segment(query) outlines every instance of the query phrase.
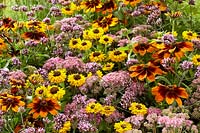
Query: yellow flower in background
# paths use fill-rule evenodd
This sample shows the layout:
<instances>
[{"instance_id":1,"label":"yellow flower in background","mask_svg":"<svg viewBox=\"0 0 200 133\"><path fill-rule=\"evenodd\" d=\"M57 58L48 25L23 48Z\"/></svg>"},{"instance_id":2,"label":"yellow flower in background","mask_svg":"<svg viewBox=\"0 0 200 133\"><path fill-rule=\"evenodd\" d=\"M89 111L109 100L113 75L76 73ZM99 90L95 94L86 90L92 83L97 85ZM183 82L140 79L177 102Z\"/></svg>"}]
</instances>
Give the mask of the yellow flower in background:
<instances>
[{"instance_id":1,"label":"yellow flower in background","mask_svg":"<svg viewBox=\"0 0 200 133\"><path fill-rule=\"evenodd\" d=\"M129 122L121 121L119 122L114 124L114 129L115 129L117 133L125 133L127 131L131 130L132 128L131 124Z\"/></svg>"},{"instance_id":2,"label":"yellow flower in background","mask_svg":"<svg viewBox=\"0 0 200 133\"><path fill-rule=\"evenodd\" d=\"M89 30L88 35L89 35L91 39L99 39L102 35L103 37L104 31L102 28L98 27L99 28L93 28Z\"/></svg>"},{"instance_id":3,"label":"yellow flower in background","mask_svg":"<svg viewBox=\"0 0 200 133\"><path fill-rule=\"evenodd\" d=\"M40 84L44 82L44 80L42 76L43 75L37 74L31 74L28 78L31 83L34 84Z\"/></svg>"},{"instance_id":4,"label":"yellow flower in background","mask_svg":"<svg viewBox=\"0 0 200 133\"><path fill-rule=\"evenodd\" d=\"M129 110L130 110L132 114L139 115L145 115L147 113L147 109L145 105L144 104L136 103L138 102L133 102L129 108Z\"/></svg>"},{"instance_id":5,"label":"yellow flower in background","mask_svg":"<svg viewBox=\"0 0 200 133\"><path fill-rule=\"evenodd\" d=\"M102 37L101 35L99 42L102 44L106 44L104 45L111 44L113 42L113 38L107 35L103 35Z\"/></svg>"},{"instance_id":6,"label":"yellow flower in background","mask_svg":"<svg viewBox=\"0 0 200 133\"><path fill-rule=\"evenodd\" d=\"M74 14L75 11L79 11L80 9L81 8L74 3L72 2L71 1L70 5L64 8L61 8L61 12L66 15L70 15Z\"/></svg>"},{"instance_id":7,"label":"yellow flower in background","mask_svg":"<svg viewBox=\"0 0 200 133\"><path fill-rule=\"evenodd\" d=\"M81 3L81 8L84 9L84 10L86 13L91 12L95 12L97 8L101 8L102 6L101 0L86 0L82 2Z\"/></svg>"},{"instance_id":8,"label":"yellow flower in background","mask_svg":"<svg viewBox=\"0 0 200 133\"><path fill-rule=\"evenodd\" d=\"M69 8L71 7L63 7L65 8L61 8L61 12L66 15L71 15L75 12Z\"/></svg>"},{"instance_id":9,"label":"yellow flower in background","mask_svg":"<svg viewBox=\"0 0 200 133\"><path fill-rule=\"evenodd\" d=\"M199 66L200 64L200 55L198 54L197 54L193 56L192 59L193 64Z\"/></svg>"},{"instance_id":10,"label":"yellow flower in background","mask_svg":"<svg viewBox=\"0 0 200 133\"><path fill-rule=\"evenodd\" d=\"M89 50L92 46L92 42L88 40L83 40L77 45L77 49L85 51L83 50Z\"/></svg>"},{"instance_id":11,"label":"yellow flower in background","mask_svg":"<svg viewBox=\"0 0 200 133\"><path fill-rule=\"evenodd\" d=\"M105 64L104 63L102 70L104 71L108 71L112 70L113 66L114 68L114 63L110 62L109 62Z\"/></svg>"},{"instance_id":12,"label":"yellow flower in background","mask_svg":"<svg viewBox=\"0 0 200 133\"><path fill-rule=\"evenodd\" d=\"M103 52L98 51L90 53L89 58L91 62L100 62L104 60L105 58L105 54L101 53Z\"/></svg>"},{"instance_id":13,"label":"yellow flower in background","mask_svg":"<svg viewBox=\"0 0 200 133\"><path fill-rule=\"evenodd\" d=\"M118 24L118 18L115 17L111 14L110 14L107 16L98 18L98 19L94 21L92 25L94 27L96 27L101 28L99 27L103 28L104 32L107 32L109 28L110 27L114 26Z\"/></svg>"},{"instance_id":14,"label":"yellow flower in background","mask_svg":"<svg viewBox=\"0 0 200 133\"><path fill-rule=\"evenodd\" d=\"M123 3L126 5L130 4L131 6L135 6L141 2L141 0L123 0Z\"/></svg>"},{"instance_id":15,"label":"yellow flower in background","mask_svg":"<svg viewBox=\"0 0 200 133\"><path fill-rule=\"evenodd\" d=\"M36 30L40 32L44 32L48 30L49 28L47 24L43 22L39 21L27 21L29 22L25 22L25 27L30 30Z\"/></svg>"},{"instance_id":16,"label":"yellow flower in background","mask_svg":"<svg viewBox=\"0 0 200 133\"><path fill-rule=\"evenodd\" d=\"M44 97L46 95L47 89L45 86L40 86L38 87L37 87L35 91L35 95L38 97Z\"/></svg>"},{"instance_id":17,"label":"yellow flower in background","mask_svg":"<svg viewBox=\"0 0 200 133\"><path fill-rule=\"evenodd\" d=\"M95 113L95 114L100 112L102 109L102 105L99 103L92 102L88 104L87 103L86 109L85 109L87 113Z\"/></svg>"},{"instance_id":18,"label":"yellow flower in background","mask_svg":"<svg viewBox=\"0 0 200 133\"><path fill-rule=\"evenodd\" d=\"M0 38L0 51L2 51L6 50L8 46L6 44L3 39Z\"/></svg>"},{"instance_id":19,"label":"yellow flower in background","mask_svg":"<svg viewBox=\"0 0 200 133\"><path fill-rule=\"evenodd\" d=\"M63 126L60 130L59 128L59 133L66 133L71 130L71 122L70 121L66 121L63 125Z\"/></svg>"},{"instance_id":20,"label":"yellow flower in background","mask_svg":"<svg viewBox=\"0 0 200 133\"><path fill-rule=\"evenodd\" d=\"M72 75L68 75L68 81L71 86L79 87L83 85L85 83L86 77L84 75L80 74L70 74Z\"/></svg>"},{"instance_id":21,"label":"yellow flower in background","mask_svg":"<svg viewBox=\"0 0 200 133\"><path fill-rule=\"evenodd\" d=\"M87 74L87 78L91 77L93 75L92 72L90 72Z\"/></svg>"},{"instance_id":22,"label":"yellow flower in background","mask_svg":"<svg viewBox=\"0 0 200 133\"><path fill-rule=\"evenodd\" d=\"M109 116L116 110L114 106L103 106L103 107L100 113L106 116Z\"/></svg>"},{"instance_id":23,"label":"yellow flower in background","mask_svg":"<svg viewBox=\"0 0 200 133\"><path fill-rule=\"evenodd\" d=\"M102 71L98 70L97 69L96 73L99 78L102 78L103 74Z\"/></svg>"},{"instance_id":24,"label":"yellow flower in background","mask_svg":"<svg viewBox=\"0 0 200 133\"><path fill-rule=\"evenodd\" d=\"M197 33L190 31L183 31L182 34L183 39L188 40L196 39L198 35L197 34Z\"/></svg>"},{"instance_id":25,"label":"yellow flower in background","mask_svg":"<svg viewBox=\"0 0 200 133\"><path fill-rule=\"evenodd\" d=\"M48 77L49 81L52 83L59 83L64 82L67 76L66 75L66 69L59 69L57 70L53 70L49 72Z\"/></svg>"},{"instance_id":26,"label":"yellow flower in background","mask_svg":"<svg viewBox=\"0 0 200 133\"><path fill-rule=\"evenodd\" d=\"M169 12L164 14L167 16L173 18L178 18L182 16L182 12L178 11L174 12Z\"/></svg>"},{"instance_id":27,"label":"yellow flower in background","mask_svg":"<svg viewBox=\"0 0 200 133\"><path fill-rule=\"evenodd\" d=\"M84 30L83 33L83 38L87 40L90 40L91 38L89 34L89 30Z\"/></svg>"},{"instance_id":28,"label":"yellow flower in background","mask_svg":"<svg viewBox=\"0 0 200 133\"><path fill-rule=\"evenodd\" d=\"M124 61L127 57L127 55L124 51L118 50L113 50L115 51L110 51L109 54L109 59L114 62L120 62Z\"/></svg>"},{"instance_id":29,"label":"yellow flower in background","mask_svg":"<svg viewBox=\"0 0 200 133\"><path fill-rule=\"evenodd\" d=\"M15 96L7 94L2 94L0 98L0 106L1 104L0 109L2 111L7 111L11 109L13 110L11 111L18 112L19 107L21 106L25 106L25 102L21 101L21 98L23 97L19 96Z\"/></svg>"},{"instance_id":30,"label":"yellow flower in background","mask_svg":"<svg viewBox=\"0 0 200 133\"><path fill-rule=\"evenodd\" d=\"M52 98L58 100L59 100L64 97L62 96L65 95L65 90L64 89L59 87L55 85L51 85L53 86L49 86L48 85L46 94L48 98Z\"/></svg>"},{"instance_id":31,"label":"yellow flower in background","mask_svg":"<svg viewBox=\"0 0 200 133\"><path fill-rule=\"evenodd\" d=\"M166 34L171 34L175 37L179 36L177 35L179 34L175 31L171 32L167 32Z\"/></svg>"},{"instance_id":32,"label":"yellow flower in background","mask_svg":"<svg viewBox=\"0 0 200 133\"><path fill-rule=\"evenodd\" d=\"M81 39L79 38L75 39L77 38L71 38L69 42L69 48L71 49L75 49L79 46L77 45L81 43Z\"/></svg>"}]
</instances>

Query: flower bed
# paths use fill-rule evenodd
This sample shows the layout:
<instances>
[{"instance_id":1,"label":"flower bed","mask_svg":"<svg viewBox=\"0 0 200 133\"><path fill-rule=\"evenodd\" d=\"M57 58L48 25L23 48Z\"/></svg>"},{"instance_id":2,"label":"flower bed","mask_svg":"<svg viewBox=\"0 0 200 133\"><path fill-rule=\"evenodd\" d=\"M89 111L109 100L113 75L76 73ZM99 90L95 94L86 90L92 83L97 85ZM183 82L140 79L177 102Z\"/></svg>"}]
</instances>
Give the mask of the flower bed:
<instances>
[{"instance_id":1,"label":"flower bed","mask_svg":"<svg viewBox=\"0 0 200 133\"><path fill-rule=\"evenodd\" d=\"M0 117L0 132L5 133L67 133L65 132L82 133L145 133L149 132L158 133L198 133L200 130L200 54L199 13L198 7L200 3L193 0L158 0L156 1L146 0L51 0L30 1L14 0L6 1L2 0L0 4Z\"/></svg>"}]
</instances>

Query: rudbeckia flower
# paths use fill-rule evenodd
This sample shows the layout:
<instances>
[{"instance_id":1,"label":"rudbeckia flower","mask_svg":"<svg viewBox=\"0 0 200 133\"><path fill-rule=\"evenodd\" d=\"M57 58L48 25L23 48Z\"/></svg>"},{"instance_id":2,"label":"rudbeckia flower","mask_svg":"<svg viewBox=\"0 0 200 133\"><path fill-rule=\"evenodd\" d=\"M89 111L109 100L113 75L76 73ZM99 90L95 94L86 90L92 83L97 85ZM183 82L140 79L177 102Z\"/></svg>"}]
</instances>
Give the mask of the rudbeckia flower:
<instances>
[{"instance_id":1,"label":"rudbeckia flower","mask_svg":"<svg viewBox=\"0 0 200 133\"><path fill-rule=\"evenodd\" d=\"M48 36L43 32L37 31L29 31L31 32L26 32L21 35L22 38L26 40L27 40L31 39L36 41L40 41L41 38L46 37Z\"/></svg>"},{"instance_id":2,"label":"rudbeckia flower","mask_svg":"<svg viewBox=\"0 0 200 133\"><path fill-rule=\"evenodd\" d=\"M90 39L98 39L104 34L104 30L100 27L96 28L94 28L90 29L88 34L90 37Z\"/></svg>"},{"instance_id":3,"label":"rudbeckia flower","mask_svg":"<svg viewBox=\"0 0 200 133\"><path fill-rule=\"evenodd\" d=\"M121 121L119 122L114 124L114 129L115 129L117 133L125 133L127 131L132 130L132 127L130 123L129 122Z\"/></svg>"},{"instance_id":4,"label":"rudbeckia flower","mask_svg":"<svg viewBox=\"0 0 200 133\"><path fill-rule=\"evenodd\" d=\"M191 40L197 38L198 34L197 36L197 33L190 31L183 31L182 33L183 39L187 40Z\"/></svg>"},{"instance_id":5,"label":"rudbeckia flower","mask_svg":"<svg viewBox=\"0 0 200 133\"><path fill-rule=\"evenodd\" d=\"M105 54L101 53L103 52L97 51L95 52L90 53L90 56L89 57L91 62L100 62L104 60L105 58Z\"/></svg>"},{"instance_id":6,"label":"rudbeckia flower","mask_svg":"<svg viewBox=\"0 0 200 133\"><path fill-rule=\"evenodd\" d=\"M130 108L129 106L129 110L130 110L132 114L139 115L145 115L147 113L147 109L145 105L140 103L133 102L133 104L132 102Z\"/></svg>"},{"instance_id":7,"label":"rudbeckia flower","mask_svg":"<svg viewBox=\"0 0 200 133\"><path fill-rule=\"evenodd\" d=\"M93 22L93 27L100 27L104 29L104 32L108 31L109 27L115 26L118 22L118 18L114 17L111 13L110 15L103 17L98 18L98 19Z\"/></svg>"},{"instance_id":8,"label":"rudbeckia flower","mask_svg":"<svg viewBox=\"0 0 200 133\"><path fill-rule=\"evenodd\" d=\"M38 74L31 74L28 78L31 83L35 85L35 84L39 84L43 83L44 79L43 79L42 75Z\"/></svg>"},{"instance_id":9,"label":"rudbeckia flower","mask_svg":"<svg viewBox=\"0 0 200 133\"><path fill-rule=\"evenodd\" d=\"M38 87L37 87L35 91L35 95L38 97L44 97L46 94L47 88L44 86L40 86Z\"/></svg>"},{"instance_id":10,"label":"rudbeckia flower","mask_svg":"<svg viewBox=\"0 0 200 133\"><path fill-rule=\"evenodd\" d=\"M107 106L103 106L101 111L99 112L102 114L106 116L109 116L116 110L114 106L110 106L106 105Z\"/></svg>"},{"instance_id":11,"label":"rudbeckia flower","mask_svg":"<svg viewBox=\"0 0 200 133\"><path fill-rule=\"evenodd\" d=\"M69 42L69 48L71 49L75 49L79 46L77 45L81 43L81 39L79 38L71 38Z\"/></svg>"},{"instance_id":12,"label":"rudbeckia flower","mask_svg":"<svg viewBox=\"0 0 200 133\"><path fill-rule=\"evenodd\" d=\"M0 38L0 51L3 51L7 49L7 46L3 39Z\"/></svg>"},{"instance_id":13,"label":"rudbeckia flower","mask_svg":"<svg viewBox=\"0 0 200 133\"><path fill-rule=\"evenodd\" d=\"M198 54L197 54L192 57L192 61L194 65L200 66L200 55Z\"/></svg>"},{"instance_id":14,"label":"rudbeckia flower","mask_svg":"<svg viewBox=\"0 0 200 133\"><path fill-rule=\"evenodd\" d=\"M143 56L147 53L152 53L156 48L151 45L152 44L146 43L137 43L133 45L133 51L134 53L138 53L142 56Z\"/></svg>"},{"instance_id":15,"label":"rudbeckia flower","mask_svg":"<svg viewBox=\"0 0 200 133\"><path fill-rule=\"evenodd\" d=\"M11 109L15 112L18 112L19 106L24 106L25 104L24 102L19 99L23 98L20 96L15 96L7 94L1 94L0 97L0 110L5 111L9 111L7 110Z\"/></svg>"},{"instance_id":16,"label":"rudbeckia flower","mask_svg":"<svg viewBox=\"0 0 200 133\"><path fill-rule=\"evenodd\" d=\"M165 73L159 68L160 67L154 65L153 63L149 62L146 64L144 64L134 65L129 68L131 78L132 77L136 77L140 80L142 81L146 78L150 81L152 82L155 81L155 76L157 75L161 75Z\"/></svg>"},{"instance_id":17,"label":"rudbeckia flower","mask_svg":"<svg viewBox=\"0 0 200 133\"><path fill-rule=\"evenodd\" d=\"M71 122L70 121L66 121L63 125L63 127L59 129L59 133L66 133L71 130Z\"/></svg>"},{"instance_id":18,"label":"rudbeckia flower","mask_svg":"<svg viewBox=\"0 0 200 133\"><path fill-rule=\"evenodd\" d=\"M124 51L118 50L113 50L115 51L110 51L109 54L109 59L114 62L120 62L124 61L127 57L127 55Z\"/></svg>"},{"instance_id":19,"label":"rudbeckia flower","mask_svg":"<svg viewBox=\"0 0 200 133\"><path fill-rule=\"evenodd\" d=\"M140 4L141 0L123 0L123 3L126 5L130 4L132 6L136 6L139 2Z\"/></svg>"},{"instance_id":20,"label":"rudbeckia flower","mask_svg":"<svg viewBox=\"0 0 200 133\"><path fill-rule=\"evenodd\" d=\"M48 78L51 83L60 83L64 82L67 76L66 75L66 69L56 69L58 70L54 70L50 72L49 71Z\"/></svg>"},{"instance_id":21,"label":"rudbeckia flower","mask_svg":"<svg viewBox=\"0 0 200 133\"><path fill-rule=\"evenodd\" d=\"M107 62L109 63L104 64L102 70L104 71L108 71L112 70L113 66L114 68L114 63L110 62L111 63Z\"/></svg>"},{"instance_id":22,"label":"rudbeckia flower","mask_svg":"<svg viewBox=\"0 0 200 133\"><path fill-rule=\"evenodd\" d=\"M99 103L92 102L88 104L87 103L86 109L85 109L87 113L95 113L95 114L100 112L102 109L102 105Z\"/></svg>"},{"instance_id":23,"label":"rudbeckia flower","mask_svg":"<svg viewBox=\"0 0 200 133\"><path fill-rule=\"evenodd\" d=\"M48 86L47 88L46 95L47 97L52 98L58 100L60 100L62 97L63 99L63 97L65 94L65 90L64 89L59 87L55 85L51 85L53 86Z\"/></svg>"},{"instance_id":24,"label":"rudbeckia flower","mask_svg":"<svg viewBox=\"0 0 200 133\"><path fill-rule=\"evenodd\" d=\"M77 45L77 49L85 51L85 50L89 50L92 46L92 42L88 40L83 40Z\"/></svg>"},{"instance_id":25,"label":"rudbeckia flower","mask_svg":"<svg viewBox=\"0 0 200 133\"><path fill-rule=\"evenodd\" d=\"M83 0L85 1L81 2L81 8L85 10L86 13L90 11L93 12L95 12L97 8L101 8L102 6L102 4L100 0Z\"/></svg>"},{"instance_id":26,"label":"rudbeckia flower","mask_svg":"<svg viewBox=\"0 0 200 133\"><path fill-rule=\"evenodd\" d=\"M99 42L102 44L107 45L112 43L113 42L113 38L107 35L103 35L102 37L101 35Z\"/></svg>"},{"instance_id":27,"label":"rudbeckia flower","mask_svg":"<svg viewBox=\"0 0 200 133\"><path fill-rule=\"evenodd\" d=\"M161 47L160 50L159 50L152 55L152 57L156 60L161 60L165 58L173 57L177 59L179 62L180 60L180 59L184 56L185 52L194 50L193 49L193 43L189 42L177 42L171 45L166 45L166 44Z\"/></svg>"},{"instance_id":28,"label":"rudbeckia flower","mask_svg":"<svg viewBox=\"0 0 200 133\"><path fill-rule=\"evenodd\" d=\"M164 2L160 2L152 1L151 4L152 5L159 8L159 10L163 12L167 11L167 6Z\"/></svg>"},{"instance_id":29,"label":"rudbeckia flower","mask_svg":"<svg viewBox=\"0 0 200 133\"><path fill-rule=\"evenodd\" d=\"M103 3L102 7L100 8L95 9L99 12L103 13L101 14L111 13L117 9L117 6L114 0L108 0L107 2Z\"/></svg>"},{"instance_id":30,"label":"rudbeckia flower","mask_svg":"<svg viewBox=\"0 0 200 133\"><path fill-rule=\"evenodd\" d=\"M40 99L37 97L35 97L32 102L33 103L28 104L27 107L32 109L31 110L29 113L29 114L33 114L33 118L35 118L35 119L39 117L40 116L44 118L47 117L48 113L52 114L50 115L55 115L59 112L56 111L61 109L61 107L58 103L57 100L50 98L46 98Z\"/></svg>"},{"instance_id":31,"label":"rudbeckia flower","mask_svg":"<svg viewBox=\"0 0 200 133\"><path fill-rule=\"evenodd\" d=\"M185 89L186 88L179 87L176 85L170 85L166 86L159 83L158 85L152 88L152 94L156 96L155 97L156 102L161 102L165 99L168 104L172 104L174 101L175 100L178 104L180 107L182 104L182 102L180 98L188 98L188 94Z\"/></svg>"},{"instance_id":32,"label":"rudbeckia flower","mask_svg":"<svg viewBox=\"0 0 200 133\"><path fill-rule=\"evenodd\" d=\"M11 30L15 31L16 27L15 25L16 21L11 19L12 18L2 18L4 19L0 20L0 25L1 23L0 27L0 31L3 30L1 31L6 31Z\"/></svg>"},{"instance_id":33,"label":"rudbeckia flower","mask_svg":"<svg viewBox=\"0 0 200 133\"><path fill-rule=\"evenodd\" d=\"M48 29L48 25L43 22L39 21L28 21L30 22L26 22L25 25L27 29L32 30L36 30L40 32L44 32Z\"/></svg>"},{"instance_id":34,"label":"rudbeckia flower","mask_svg":"<svg viewBox=\"0 0 200 133\"><path fill-rule=\"evenodd\" d=\"M72 75L68 75L68 81L71 86L79 87L83 85L85 83L86 77L84 75L80 74L70 74Z\"/></svg>"}]
</instances>

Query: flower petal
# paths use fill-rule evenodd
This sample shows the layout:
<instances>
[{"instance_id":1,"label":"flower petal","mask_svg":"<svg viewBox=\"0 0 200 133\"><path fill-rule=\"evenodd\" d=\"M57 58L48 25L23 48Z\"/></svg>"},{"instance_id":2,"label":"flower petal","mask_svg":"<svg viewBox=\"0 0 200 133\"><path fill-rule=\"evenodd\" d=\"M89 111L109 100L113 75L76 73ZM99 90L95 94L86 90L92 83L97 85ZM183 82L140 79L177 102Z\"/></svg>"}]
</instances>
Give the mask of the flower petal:
<instances>
[{"instance_id":1,"label":"flower petal","mask_svg":"<svg viewBox=\"0 0 200 133\"><path fill-rule=\"evenodd\" d=\"M179 106L182 106L182 100L179 98L177 98L175 99Z\"/></svg>"},{"instance_id":2,"label":"flower petal","mask_svg":"<svg viewBox=\"0 0 200 133\"><path fill-rule=\"evenodd\" d=\"M166 96L166 101L168 104L172 104L174 101L174 97L169 96L171 97L167 96Z\"/></svg>"}]
</instances>

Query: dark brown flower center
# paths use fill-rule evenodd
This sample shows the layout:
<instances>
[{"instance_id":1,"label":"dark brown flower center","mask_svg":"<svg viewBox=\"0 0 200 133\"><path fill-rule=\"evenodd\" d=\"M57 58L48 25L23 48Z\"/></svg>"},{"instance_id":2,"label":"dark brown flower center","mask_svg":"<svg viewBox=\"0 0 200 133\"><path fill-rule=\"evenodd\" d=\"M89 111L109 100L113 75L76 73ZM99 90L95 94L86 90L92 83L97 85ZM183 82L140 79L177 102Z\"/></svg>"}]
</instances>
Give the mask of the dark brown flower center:
<instances>
[{"instance_id":1,"label":"dark brown flower center","mask_svg":"<svg viewBox=\"0 0 200 133\"><path fill-rule=\"evenodd\" d=\"M54 71L53 77L54 76L60 76L61 74L61 72L59 71Z\"/></svg>"},{"instance_id":2,"label":"dark brown flower center","mask_svg":"<svg viewBox=\"0 0 200 133\"><path fill-rule=\"evenodd\" d=\"M88 43L84 42L80 45L84 46L87 45L87 44Z\"/></svg>"},{"instance_id":3,"label":"dark brown flower center","mask_svg":"<svg viewBox=\"0 0 200 133\"><path fill-rule=\"evenodd\" d=\"M122 124L121 126L123 129L126 128L126 124Z\"/></svg>"},{"instance_id":4,"label":"dark brown flower center","mask_svg":"<svg viewBox=\"0 0 200 133\"><path fill-rule=\"evenodd\" d=\"M74 79L77 80L81 79L81 76L77 74L78 75L74 75Z\"/></svg>"},{"instance_id":5,"label":"dark brown flower center","mask_svg":"<svg viewBox=\"0 0 200 133\"><path fill-rule=\"evenodd\" d=\"M95 105L93 105L92 104L91 109L94 109L95 107Z\"/></svg>"},{"instance_id":6,"label":"dark brown flower center","mask_svg":"<svg viewBox=\"0 0 200 133\"><path fill-rule=\"evenodd\" d=\"M7 98L6 102L10 104L14 102L14 99L10 98Z\"/></svg>"},{"instance_id":7,"label":"dark brown flower center","mask_svg":"<svg viewBox=\"0 0 200 133\"><path fill-rule=\"evenodd\" d=\"M99 31L100 30L96 29L92 31L95 33L99 33Z\"/></svg>"},{"instance_id":8,"label":"dark brown flower center","mask_svg":"<svg viewBox=\"0 0 200 133\"><path fill-rule=\"evenodd\" d=\"M200 58L198 58L197 61L200 62Z\"/></svg>"},{"instance_id":9,"label":"dark brown flower center","mask_svg":"<svg viewBox=\"0 0 200 133\"><path fill-rule=\"evenodd\" d=\"M141 105L136 105L136 107L139 111L140 110L142 109Z\"/></svg>"},{"instance_id":10,"label":"dark brown flower center","mask_svg":"<svg viewBox=\"0 0 200 133\"><path fill-rule=\"evenodd\" d=\"M117 51L116 51L115 50L114 55L119 55L123 52Z\"/></svg>"},{"instance_id":11,"label":"dark brown flower center","mask_svg":"<svg viewBox=\"0 0 200 133\"><path fill-rule=\"evenodd\" d=\"M110 108L108 107L103 108L106 110L110 110Z\"/></svg>"},{"instance_id":12,"label":"dark brown flower center","mask_svg":"<svg viewBox=\"0 0 200 133\"><path fill-rule=\"evenodd\" d=\"M94 52L93 55L95 57L100 55L100 53L98 52Z\"/></svg>"},{"instance_id":13,"label":"dark brown flower center","mask_svg":"<svg viewBox=\"0 0 200 133\"><path fill-rule=\"evenodd\" d=\"M47 101L43 100L40 102L40 106L44 106L43 107L48 105Z\"/></svg>"},{"instance_id":14,"label":"dark brown flower center","mask_svg":"<svg viewBox=\"0 0 200 133\"><path fill-rule=\"evenodd\" d=\"M60 90L56 87L52 87L50 90L51 94L55 94Z\"/></svg>"},{"instance_id":15,"label":"dark brown flower center","mask_svg":"<svg viewBox=\"0 0 200 133\"><path fill-rule=\"evenodd\" d=\"M191 36L194 35L190 32L186 34L189 36Z\"/></svg>"},{"instance_id":16,"label":"dark brown flower center","mask_svg":"<svg viewBox=\"0 0 200 133\"><path fill-rule=\"evenodd\" d=\"M104 38L104 41L109 41L109 39L108 38Z\"/></svg>"},{"instance_id":17,"label":"dark brown flower center","mask_svg":"<svg viewBox=\"0 0 200 133\"><path fill-rule=\"evenodd\" d=\"M107 67L111 67L111 65L109 64L107 65L105 66Z\"/></svg>"},{"instance_id":18,"label":"dark brown flower center","mask_svg":"<svg viewBox=\"0 0 200 133\"><path fill-rule=\"evenodd\" d=\"M75 45L78 43L75 39L73 42L72 40L72 44Z\"/></svg>"},{"instance_id":19,"label":"dark brown flower center","mask_svg":"<svg viewBox=\"0 0 200 133\"><path fill-rule=\"evenodd\" d=\"M42 94L43 92L43 90L41 90L40 89L39 94Z\"/></svg>"}]
</instances>

